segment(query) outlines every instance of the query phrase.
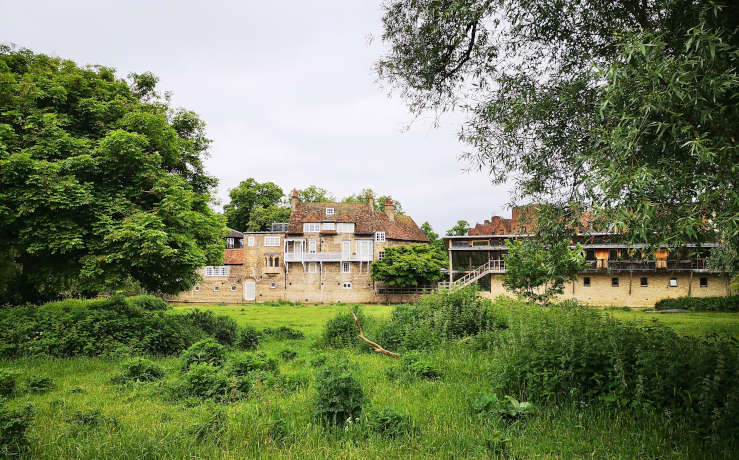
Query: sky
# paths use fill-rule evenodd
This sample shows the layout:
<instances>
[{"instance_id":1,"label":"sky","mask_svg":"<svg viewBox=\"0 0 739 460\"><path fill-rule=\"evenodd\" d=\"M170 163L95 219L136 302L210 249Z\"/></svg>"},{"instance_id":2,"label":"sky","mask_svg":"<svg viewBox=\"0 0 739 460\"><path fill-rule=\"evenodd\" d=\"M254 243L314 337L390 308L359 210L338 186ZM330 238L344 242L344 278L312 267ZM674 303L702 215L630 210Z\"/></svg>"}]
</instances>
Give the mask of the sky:
<instances>
[{"instance_id":1,"label":"sky","mask_svg":"<svg viewBox=\"0 0 739 460\"><path fill-rule=\"evenodd\" d=\"M98 64L116 68L118 76L149 71L160 77L159 90L172 92L172 104L196 112L207 124L207 134L212 143L206 165L209 174L219 178L218 197L222 204L228 203L228 190L247 178L277 183L286 192L314 184L330 190L338 199L371 187L378 195L392 195L419 225L427 220L440 235L462 218L473 224L495 215L509 216L507 185L492 186L485 172L466 172L469 166L457 158L467 148L456 139L463 115L445 113L435 127L433 115L414 119L399 96L378 81L372 66L383 53L381 0L293 1L274 2L256 1L66 1L0 0L0 42L76 61L79 65Z\"/></svg>"}]
</instances>

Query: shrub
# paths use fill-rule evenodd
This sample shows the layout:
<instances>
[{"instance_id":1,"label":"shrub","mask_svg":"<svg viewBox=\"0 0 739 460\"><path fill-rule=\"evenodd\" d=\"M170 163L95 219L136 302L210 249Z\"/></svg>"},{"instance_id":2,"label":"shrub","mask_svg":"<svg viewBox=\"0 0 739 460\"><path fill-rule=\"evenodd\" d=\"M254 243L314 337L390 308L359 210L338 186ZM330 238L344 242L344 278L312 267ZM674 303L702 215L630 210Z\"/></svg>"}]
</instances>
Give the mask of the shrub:
<instances>
[{"instance_id":1,"label":"shrub","mask_svg":"<svg viewBox=\"0 0 739 460\"><path fill-rule=\"evenodd\" d=\"M262 332L263 335L271 337L277 340L298 340L306 338L303 332L286 326L282 326L276 329L270 328L265 328Z\"/></svg>"},{"instance_id":2,"label":"shrub","mask_svg":"<svg viewBox=\"0 0 739 460\"><path fill-rule=\"evenodd\" d=\"M3 404L0 407L0 456L6 458L17 457L25 450L28 445L27 431L32 421L34 411L34 407L29 403L21 409L11 410Z\"/></svg>"},{"instance_id":3,"label":"shrub","mask_svg":"<svg viewBox=\"0 0 739 460\"><path fill-rule=\"evenodd\" d=\"M401 361L401 371L407 375L413 378L432 380L433 379L437 379L441 377L441 371L431 363L428 359L424 359L416 352L410 352L402 356Z\"/></svg>"},{"instance_id":4,"label":"shrub","mask_svg":"<svg viewBox=\"0 0 739 460\"><path fill-rule=\"evenodd\" d=\"M373 432L389 438L395 438L407 435L412 429L412 422L410 416L402 414L391 408L373 409L368 410L365 416L367 427Z\"/></svg>"},{"instance_id":5,"label":"shrub","mask_svg":"<svg viewBox=\"0 0 739 460\"><path fill-rule=\"evenodd\" d=\"M243 326L239 332L236 342L237 347L243 350L252 350L257 348L259 344L260 339L260 335L258 331L254 328L250 326Z\"/></svg>"},{"instance_id":6,"label":"shrub","mask_svg":"<svg viewBox=\"0 0 739 460\"><path fill-rule=\"evenodd\" d=\"M54 383L52 379L48 377L38 376L32 376L27 379L27 384L30 391L38 394L45 393L54 389Z\"/></svg>"},{"instance_id":7,"label":"shrub","mask_svg":"<svg viewBox=\"0 0 739 460\"><path fill-rule=\"evenodd\" d=\"M279 353L280 358L285 361L290 361L294 360L297 356L297 352L293 350L287 349L283 350Z\"/></svg>"},{"instance_id":8,"label":"shrub","mask_svg":"<svg viewBox=\"0 0 739 460\"><path fill-rule=\"evenodd\" d=\"M492 394L484 393L475 400L473 404L473 408L474 412L481 416L494 415L500 416L509 421L523 419L529 417L533 412L533 405L528 402L520 402L511 396L507 396L504 400L498 398L497 394L493 393Z\"/></svg>"},{"instance_id":9,"label":"shrub","mask_svg":"<svg viewBox=\"0 0 739 460\"><path fill-rule=\"evenodd\" d=\"M161 311L170 309L170 306L161 298L155 296L144 295L140 296L136 296L130 297L126 300L129 304L142 309L146 311Z\"/></svg>"},{"instance_id":10,"label":"shrub","mask_svg":"<svg viewBox=\"0 0 739 460\"><path fill-rule=\"evenodd\" d=\"M209 363L205 362L201 362L192 365L189 369L183 376L183 380L178 389L179 396L188 397L194 397L206 399L214 399L223 400L228 398L232 385L232 381L216 367Z\"/></svg>"},{"instance_id":11,"label":"shrub","mask_svg":"<svg viewBox=\"0 0 739 460\"><path fill-rule=\"evenodd\" d=\"M354 318L350 312L347 311L337 314L324 325L321 341L323 345L330 347L339 348L354 346L361 346L368 349L370 348L358 338L359 333ZM366 331L371 327L371 322L361 309L357 308L354 311L357 316L359 322Z\"/></svg>"},{"instance_id":12,"label":"shrub","mask_svg":"<svg viewBox=\"0 0 739 460\"><path fill-rule=\"evenodd\" d=\"M693 311L737 312L739 312L739 296L714 297L686 297L663 299L655 303L655 309L659 310L678 309L683 309Z\"/></svg>"},{"instance_id":13,"label":"shrub","mask_svg":"<svg viewBox=\"0 0 739 460\"><path fill-rule=\"evenodd\" d=\"M342 425L351 419L358 418L361 414L364 397L362 389L359 383L352 375L347 365L343 364L324 367L320 370L316 379L316 394L314 403L315 417L323 424L327 426L335 426Z\"/></svg>"},{"instance_id":14,"label":"shrub","mask_svg":"<svg viewBox=\"0 0 739 460\"><path fill-rule=\"evenodd\" d=\"M231 358L227 365L228 371L230 375L241 376L245 376L252 372L260 370L270 373L276 373L278 369L278 363L276 359L267 357L267 355L262 352L255 353L248 353Z\"/></svg>"},{"instance_id":15,"label":"shrub","mask_svg":"<svg viewBox=\"0 0 739 460\"><path fill-rule=\"evenodd\" d=\"M322 353L317 355L310 361L310 366L314 368L317 368L323 366L328 361L328 357L326 354Z\"/></svg>"},{"instance_id":16,"label":"shrub","mask_svg":"<svg viewBox=\"0 0 739 460\"><path fill-rule=\"evenodd\" d=\"M114 378L114 383L123 383L135 381L140 382L151 382L163 378L165 374L164 370L160 366L145 358L138 357L127 360L123 363L121 373L120 375Z\"/></svg>"},{"instance_id":17,"label":"shrub","mask_svg":"<svg viewBox=\"0 0 739 460\"><path fill-rule=\"evenodd\" d=\"M183 365L183 369L187 369L195 364L207 363L217 367L221 366L224 362L226 357L226 352L224 347L213 338L208 338L195 343L182 353Z\"/></svg>"},{"instance_id":18,"label":"shrub","mask_svg":"<svg viewBox=\"0 0 739 460\"><path fill-rule=\"evenodd\" d=\"M208 335L214 337L217 341L223 345L233 345L237 340L239 333L239 325L231 318L223 315L218 316L210 311L201 311L196 309L185 314L184 316L187 323L203 331Z\"/></svg>"},{"instance_id":19,"label":"shrub","mask_svg":"<svg viewBox=\"0 0 739 460\"><path fill-rule=\"evenodd\" d=\"M682 337L666 326L618 321L607 315L580 307L545 309L531 307L516 326L500 334L492 353L496 358L490 371L500 390L508 394L520 395L535 401L594 401L609 405L633 407L652 407L682 414L703 428L720 431L736 425L739 420L739 398L733 388L739 374L739 357L736 341L727 337Z\"/></svg>"},{"instance_id":20,"label":"shrub","mask_svg":"<svg viewBox=\"0 0 739 460\"><path fill-rule=\"evenodd\" d=\"M0 369L0 397L7 398L11 397L16 392L17 386L18 373L12 370Z\"/></svg>"}]
</instances>

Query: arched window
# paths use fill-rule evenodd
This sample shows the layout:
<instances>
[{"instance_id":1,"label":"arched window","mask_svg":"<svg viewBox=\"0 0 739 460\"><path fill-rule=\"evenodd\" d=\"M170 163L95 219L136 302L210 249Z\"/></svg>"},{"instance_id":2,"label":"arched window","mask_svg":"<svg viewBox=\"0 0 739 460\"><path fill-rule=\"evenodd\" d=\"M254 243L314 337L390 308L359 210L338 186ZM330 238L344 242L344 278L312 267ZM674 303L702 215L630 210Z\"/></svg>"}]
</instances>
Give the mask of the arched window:
<instances>
[{"instance_id":1,"label":"arched window","mask_svg":"<svg viewBox=\"0 0 739 460\"><path fill-rule=\"evenodd\" d=\"M279 265L279 257L275 257L274 263L274 267L278 267Z\"/></svg>"}]
</instances>

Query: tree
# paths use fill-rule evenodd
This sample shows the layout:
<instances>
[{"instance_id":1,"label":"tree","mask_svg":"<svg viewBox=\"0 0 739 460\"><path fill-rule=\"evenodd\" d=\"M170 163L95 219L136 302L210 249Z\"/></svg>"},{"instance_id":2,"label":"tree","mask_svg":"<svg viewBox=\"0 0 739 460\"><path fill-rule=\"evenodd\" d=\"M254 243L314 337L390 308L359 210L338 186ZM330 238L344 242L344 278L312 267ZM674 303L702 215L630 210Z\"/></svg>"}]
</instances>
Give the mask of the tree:
<instances>
[{"instance_id":1,"label":"tree","mask_svg":"<svg viewBox=\"0 0 739 460\"><path fill-rule=\"evenodd\" d=\"M577 273L584 268L583 249L579 246L571 250L567 241L563 241L548 246L536 239L529 238L524 240L508 242L508 251L504 258L506 265L506 271L503 282L505 288L533 302L547 302L554 296L563 293L565 281L571 281L577 279Z\"/></svg>"},{"instance_id":2,"label":"tree","mask_svg":"<svg viewBox=\"0 0 739 460\"><path fill-rule=\"evenodd\" d=\"M425 243L414 244L391 247L386 247L384 258L373 262L371 266L371 280L376 281L383 281L388 287L410 287L422 285L437 281L443 276L441 270L446 264L443 254L435 248Z\"/></svg>"},{"instance_id":3,"label":"tree","mask_svg":"<svg viewBox=\"0 0 739 460\"><path fill-rule=\"evenodd\" d=\"M462 236L467 235L470 227L469 223L465 220L458 220L457 224L446 232L446 236Z\"/></svg>"},{"instance_id":4,"label":"tree","mask_svg":"<svg viewBox=\"0 0 739 460\"><path fill-rule=\"evenodd\" d=\"M224 206L224 213L228 227L241 231L262 231L268 229L271 222L264 227L264 222L256 223L252 221L255 210L262 208L279 207L287 207L283 199L284 195L283 190L272 182L259 183L254 178L248 178L240 183L237 187L229 191L230 202ZM260 218L264 218L264 212L260 212Z\"/></svg>"},{"instance_id":5,"label":"tree","mask_svg":"<svg viewBox=\"0 0 739 460\"><path fill-rule=\"evenodd\" d=\"M446 248L442 239L440 239L438 234L434 232L432 227L429 222L424 222L420 227L420 228L429 240L429 244L434 247L438 250L443 254L445 259L449 256L446 253Z\"/></svg>"},{"instance_id":6,"label":"tree","mask_svg":"<svg viewBox=\"0 0 739 460\"><path fill-rule=\"evenodd\" d=\"M301 202L335 202L335 197L325 189L314 185L310 185L304 189L298 190L299 198Z\"/></svg>"},{"instance_id":7,"label":"tree","mask_svg":"<svg viewBox=\"0 0 739 460\"><path fill-rule=\"evenodd\" d=\"M190 288L198 279L196 268L223 260L224 220L209 208L216 180L205 173L202 161L210 142L205 136L204 123L191 111L171 109L168 99L155 92L157 80L152 74L130 75L130 82L117 78L113 69L100 66L80 68L73 62L4 46L0 48L0 224L0 269L4 283L0 287L0 298L12 301L41 301L65 295L90 295L136 282L148 291L172 294Z\"/></svg>"},{"instance_id":8,"label":"tree","mask_svg":"<svg viewBox=\"0 0 739 460\"><path fill-rule=\"evenodd\" d=\"M257 208L253 210L251 217L245 229L247 231L266 231L272 228L271 227L272 223L279 222L288 222L291 214L291 208L286 206L279 206L273 205L265 208Z\"/></svg>"},{"instance_id":9,"label":"tree","mask_svg":"<svg viewBox=\"0 0 739 460\"><path fill-rule=\"evenodd\" d=\"M395 207L394 214L404 215L404 212L402 208L402 204L398 201L394 200L390 195L384 195L376 197L372 189L366 188L357 194L351 195L342 199L342 202L353 203L368 203L370 196L374 197L374 210L377 212L384 212L386 203L388 199L392 200Z\"/></svg>"},{"instance_id":10,"label":"tree","mask_svg":"<svg viewBox=\"0 0 739 460\"><path fill-rule=\"evenodd\" d=\"M390 49L377 65L379 77L398 90L416 116L428 111L462 110L468 117L460 131L460 138L471 147L462 157L490 173L493 182L514 181L513 201L553 202L562 205L577 202L596 212L601 218L628 231L624 238L666 246L712 237L712 227L736 227L739 204L733 179L737 174L737 53L739 4L730 1L728 6L690 0L587 0L579 2L553 2L549 0L474 0L447 2L432 0L388 0L385 4L383 39Z\"/></svg>"}]
</instances>

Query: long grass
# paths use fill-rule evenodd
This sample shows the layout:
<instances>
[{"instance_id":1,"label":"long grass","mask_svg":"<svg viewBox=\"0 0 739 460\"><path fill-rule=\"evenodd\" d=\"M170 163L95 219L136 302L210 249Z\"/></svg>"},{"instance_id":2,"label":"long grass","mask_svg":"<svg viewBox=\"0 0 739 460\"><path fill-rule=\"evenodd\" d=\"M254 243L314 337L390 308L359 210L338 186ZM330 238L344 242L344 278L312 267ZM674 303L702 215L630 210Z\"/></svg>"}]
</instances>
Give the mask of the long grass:
<instances>
[{"instance_id":1,"label":"long grass","mask_svg":"<svg viewBox=\"0 0 739 460\"><path fill-rule=\"evenodd\" d=\"M14 368L24 377L45 376L53 378L56 388L47 394L34 394L22 390L10 403L16 407L31 402L37 408L30 433L31 443L24 457L45 459L78 458L140 459L145 458L347 458L352 459L401 458L718 458L731 456L731 446L699 438L666 413L606 409L577 404L537 407L532 418L511 423L497 417L475 415L471 408L474 399L489 389L495 376L490 374L495 355L474 350L465 343L448 345L427 356L443 373L441 380L390 380L385 372L399 362L385 356L348 350L324 350L314 347L325 321L348 306L251 305L247 306L176 306L175 314L191 308L211 309L257 328L288 326L304 331L305 340L267 340L258 347L272 357L287 349L297 352L297 359L280 363L281 374L312 373L311 361L320 355L348 358L372 406L391 407L412 417L414 428L409 435L394 440L351 430L327 430L312 419L313 384L294 391L267 389L252 392L246 399L230 404L172 399L164 388L178 376L178 358L153 359L168 372L163 382L117 386L110 380L120 369L121 361L89 358L61 359L24 359L0 363L2 368ZM75 422L75 413L100 411L98 424L86 425ZM364 313L380 319L389 317L392 306L364 306ZM277 439L270 430L279 419L284 424L285 436ZM705 313L698 318L726 320L722 314ZM739 324L728 320L730 333L736 335ZM213 415L223 410L223 417L213 424ZM659 315L659 320L673 316Z\"/></svg>"}]
</instances>

